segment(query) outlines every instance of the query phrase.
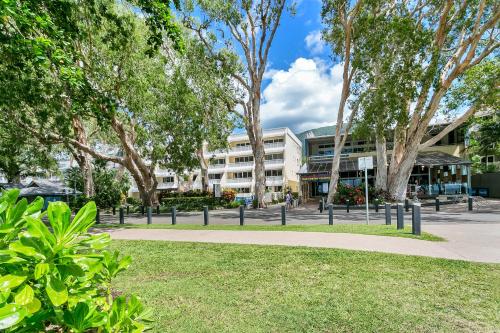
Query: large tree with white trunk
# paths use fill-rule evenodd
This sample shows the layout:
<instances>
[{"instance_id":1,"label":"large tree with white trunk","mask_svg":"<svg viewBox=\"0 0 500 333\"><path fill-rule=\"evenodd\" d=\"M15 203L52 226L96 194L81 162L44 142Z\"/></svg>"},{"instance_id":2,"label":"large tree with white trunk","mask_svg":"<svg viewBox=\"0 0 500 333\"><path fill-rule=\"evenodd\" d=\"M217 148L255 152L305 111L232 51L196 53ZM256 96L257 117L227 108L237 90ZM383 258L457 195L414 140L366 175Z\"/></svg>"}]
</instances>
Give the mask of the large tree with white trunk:
<instances>
[{"instance_id":1,"label":"large tree with white trunk","mask_svg":"<svg viewBox=\"0 0 500 333\"><path fill-rule=\"evenodd\" d=\"M188 8L194 9L194 2L204 15L202 22L198 22L193 16L185 18L185 22L188 27L197 32L199 38L208 45L210 40L221 40L224 44L237 45L236 49L242 54L241 70L232 74L236 84L244 90L244 98L238 98L237 102L243 108L243 123L249 138L253 154L255 166L255 196L259 207L265 207L264 197L266 184L265 171L265 156L263 134L261 123L261 94L263 77L268 63L269 52L281 20L283 12L287 9L285 0L198 0L186 2L191 4ZM225 62L234 64L235 58L229 59L214 48L213 53L218 55ZM290 1L288 9L293 10L293 3Z\"/></svg>"},{"instance_id":2,"label":"large tree with white trunk","mask_svg":"<svg viewBox=\"0 0 500 333\"><path fill-rule=\"evenodd\" d=\"M402 200L406 194L407 183L416 159L418 151L433 144L463 123L478 110L478 103L472 103L450 109L446 102L453 89L468 72L492 56L499 45L499 32L500 4L486 0L472 1L423 1L394 1L383 4L387 9L385 19L388 23L386 34L378 41L387 46L374 54L375 58L371 68L361 68L361 76L365 78L364 92L369 101L356 98L361 104L366 118L379 121L372 122L377 138L378 169L383 173L388 168L385 163L387 132L391 131L393 139L393 150L390 158L386 182L381 178L378 183L379 187L386 188L395 199ZM457 115L454 120L431 139L424 141L429 126L440 112ZM344 32L348 20L340 23ZM386 60L390 60L390 66L385 66ZM379 27L373 26L375 33Z\"/></svg>"}]
</instances>

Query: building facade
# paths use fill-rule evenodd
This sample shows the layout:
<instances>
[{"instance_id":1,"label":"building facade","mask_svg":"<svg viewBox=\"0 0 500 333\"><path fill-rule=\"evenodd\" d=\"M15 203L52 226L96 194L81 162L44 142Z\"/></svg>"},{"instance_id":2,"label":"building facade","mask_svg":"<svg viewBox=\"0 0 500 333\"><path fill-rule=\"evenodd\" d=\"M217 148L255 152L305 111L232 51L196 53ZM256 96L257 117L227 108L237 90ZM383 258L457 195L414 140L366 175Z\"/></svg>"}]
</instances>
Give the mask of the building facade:
<instances>
[{"instance_id":1,"label":"building facade","mask_svg":"<svg viewBox=\"0 0 500 333\"><path fill-rule=\"evenodd\" d=\"M465 127L460 127L447 135L433 146L423 149L418 155L408 183L407 195L411 198L415 195L424 196L430 196L446 194L460 194L469 193L471 186L471 178L470 162L465 157ZM326 196L328 192L333 157L335 152L334 141L334 136L330 135L316 137L312 136L305 139L305 162L299 172L301 184L301 195L306 200ZM345 145L341 153L340 170L340 182L352 186L361 185L364 181L364 171L358 170L358 157L373 156L374 164L374 169L368 170L368 183L374 186L376 173L376 157L375 142L367 139L358 139L349 134ZM429 129L428 139L437 134L447 124L441 124ZM387 141L388 162L392 153L392 140Z\"/></svg>"},{"instance_id":2,"label":"building facade","mask_svg":"<svg viewBox=\"0 0 500 333\"><path fill-rule=\"evenodd\" d=\"M204 156L208 166L208 186L212 189L214 184L219 184L222 189L233 189L239 193L251 195L254 191L255 175L255 165L248 135L244 134L236 134L228 137L228 148L215 151L208 151L205 146ZM299 139L287 128L268 129L263 131L265 155L266 193L281 193L286 189L299 191L299 183L298 172L302 163L302 145ZM157 169L155 173L158 180L158 191L178 191L201 190L202 186L200 170L178 174L169 170ZM134 196L139 195L134 183L130 192Z\"/></svg>"}]
</instances>

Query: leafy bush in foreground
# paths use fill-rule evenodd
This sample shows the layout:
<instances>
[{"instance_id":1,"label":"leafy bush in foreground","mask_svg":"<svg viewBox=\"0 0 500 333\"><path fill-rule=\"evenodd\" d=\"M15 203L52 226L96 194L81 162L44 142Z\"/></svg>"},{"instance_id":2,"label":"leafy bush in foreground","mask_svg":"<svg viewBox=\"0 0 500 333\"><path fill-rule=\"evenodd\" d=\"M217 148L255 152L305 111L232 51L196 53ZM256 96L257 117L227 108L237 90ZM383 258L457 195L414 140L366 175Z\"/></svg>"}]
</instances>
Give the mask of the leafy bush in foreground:
<instances>
[{"instance_id":1,"label":"leafy bush in foreground","mask_svg":"<svg viewBox=\"0 0 500 333\"><path fill-rule=\"evenodd\" d=\"M38 198L29 205L25 199L18 201L19 190L15 189L2 193L0 200L0 330L8 332L140 332L144 330L149 314L136 297L132 296L128 299L123 296L113 298L111 291L111 279L128 267L131 261L130 257L118 258L118 252L112 253L102 250L110 244L110 238L108 234L91 235L86 232L94 222L96 213L95 202L88 202L71 221L71 211L65 203L59 202L50 203L46 212L41 212L44 202L42 198ZM41 220L45 215L50 223L50 229Z\"/></svg>"}]
</instances>

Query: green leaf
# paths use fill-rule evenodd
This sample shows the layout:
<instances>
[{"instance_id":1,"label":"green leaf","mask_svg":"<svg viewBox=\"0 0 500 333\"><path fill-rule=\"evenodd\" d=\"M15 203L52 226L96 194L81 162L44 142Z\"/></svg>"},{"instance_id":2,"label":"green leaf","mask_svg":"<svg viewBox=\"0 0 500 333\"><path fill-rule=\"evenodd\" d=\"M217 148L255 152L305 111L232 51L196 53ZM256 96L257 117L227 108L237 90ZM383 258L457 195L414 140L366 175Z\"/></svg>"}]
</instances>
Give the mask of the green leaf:
<instances>
[{"instance_id":1,"label":"green leaf","mask_svg":"<svg viewBox=\"0 0 500 333\"><path fill-rule=\"evenodd\" d=\"M50 268L49 264L45 263L38 263L35 267L34 273L34 277L37 281L39 279L48 273L49 273L50 269Z\"/></svg>"},{"instance_id":2,"label":"green leaf","mask_svg":"<svg viewBox=\"0 0 500 333\"><path fill-rule=\"evenodd\" d=\"M55 306L59 306L63 304L67 301L68 297L68 291L66 285L56 277L51 276L48 280L46 287L46 291L49 298L54 305Z\"/></svg>"},{"instance_id":3,"label":"green leaf","mask_svg":"<svg viewBox=\"0 0 500 333\"><path fill-rule=\"evenodd\" d=\"M105 248L110 244L111 240L110 234L104 233L103 234L93 235L89 237L89 238L82 242L82 244L87 245L94 249L99 250L101 250Z\"/></svg>"},{"instance_id":4,"label":"green leaf","mask_svg":"<svg viewBox=\"0 0 500 333\"><path fill-rule=\"evenodd\" d=\"M8 208L9 204L8 202L4 201L0 203L0 214L2 213Z\"/></svg>"},{"instance_id":5,"label":"green leaf","mask_svg":"<svg viewBox=\"0 0 500 333\"><path fill-rule=\"evenodd\" d=\"M47 212L47 216L51 225L53 229L53 232L57 240L60 241L63 239L70 222L71 211L67 205L63 202L51 202L48 206Z\"/></svg>"},{"instance_id":6,"label":"green leaf","mask_svg":"<svg viewBox=\"0 0 500 333\"><path fill-rule=\"evenodd\" d=\"M79 211L74 218L69 229L68 228L67 234L74 233L81 233L86 232L95 221L96 214L97 210L95 203L96 202L90 201L83 207Z\"/></svg>"},{"instance_id":7,"label":"green leaf","mask_svg":"<svg viewBox=\"0 0 500 333\"><path fill-rule=\"evenodd\" d=\"M26 246L20 243L20 241L15 241L17 242L14 242L9 245L9 249L27 257L31 257L43 260L46 258L43 254L39 253L34 247Z\"/></svg>"},{"instance_id":8,"label":"green leaf","mask_svg":"<svg viewBox=\"0 0 500 333\"><path fill-rule=\"evenodd\" d=\"M32 302L31 302L25 306L29 314L32 314L40 310L41 306L41 303L39 299L35 298L33 298Z\"/></svg>"},{"instance_id":9,"label":"green leaf","mask_svg":"<svg viewBox=\"0 0 500 333\"><path fill-rule=\"evenodd\" d=\"M39 212L43 209L44 203L44 199L41 197L37 197L34 201L29 204L26 210L26 214L31 215L35 213Z\"/></svg>"},{"instance_id":10,"label":"green leaf","mask_svg":"<svg viewBox=\"0 0 500 333\"><path fill-rule=\"evenodd\" d=\"M8 304L1 308L0 309L0 329L6 329L15 325L22 321L27 314L27 310L24 308L14 304Z\"/></svg>"},{"instance_id":11,"label":"green leaf","mask_svg":"<svg viewBox=\"0 0 500 333\"><path fill-rule=\"evenodd\" d=\"M22 276L7 274L9 275L1 276L0 279L0 291L6 291L10 289L11 290L22 284L26 279L28 277L24 276Z\"/></svg>"},{"instance_id":12,"label":"green leaf","mask_svg":"<svg viewBox=\"0 0 500 333\"><path fill-rule=\"evenodd\" d=\"M16 304L21 305L26 305L32 302L34 298L34 292L32 288L28 285L27 284L15 295L14 299Z\"/></svg>"}]
</instances>

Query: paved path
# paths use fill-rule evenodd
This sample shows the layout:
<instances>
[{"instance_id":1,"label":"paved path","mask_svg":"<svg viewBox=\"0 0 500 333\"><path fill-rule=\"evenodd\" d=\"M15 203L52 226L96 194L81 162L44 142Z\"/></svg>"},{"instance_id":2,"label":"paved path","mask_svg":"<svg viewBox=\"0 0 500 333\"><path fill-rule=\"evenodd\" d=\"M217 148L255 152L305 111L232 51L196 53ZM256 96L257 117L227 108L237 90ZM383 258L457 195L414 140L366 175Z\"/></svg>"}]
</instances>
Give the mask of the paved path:
<instances>
[{"instance_id":1,"label":"paved path","mask_svg":"<svg viewBox=\"0 0 500 333\"><path fill-rule=\"evenodd\" d=\"M112 239L141 240L152 240L198 242L270 245L301 246L371 251L452 259L456 259L481 262L489 262L500 263L500 224L494 224L491 230L487 232L489 240L480 237L471 242L471 232L476 232L477 236L486 232L483 227L476 225L471 228L463 228L459 225L453 225L451 230L446 228L451 226L434 226L425 230L447 238L449 242L435 242L406 238L352 234L311 232L273 231L233 231L211 230L183 230L149 229L127 229L111 230Z\"/></svg>"}]
</instances>

